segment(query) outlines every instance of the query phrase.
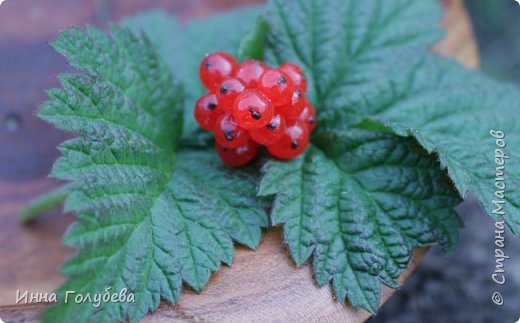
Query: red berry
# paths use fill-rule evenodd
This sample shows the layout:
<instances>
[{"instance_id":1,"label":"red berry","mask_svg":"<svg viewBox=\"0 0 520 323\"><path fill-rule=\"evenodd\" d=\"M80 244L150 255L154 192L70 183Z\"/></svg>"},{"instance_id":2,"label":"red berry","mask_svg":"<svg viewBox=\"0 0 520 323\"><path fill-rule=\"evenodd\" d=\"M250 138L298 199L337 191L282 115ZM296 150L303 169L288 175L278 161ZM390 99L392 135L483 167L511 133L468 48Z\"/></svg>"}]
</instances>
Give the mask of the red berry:
<instances>
[{"instance_id":1,"label":"red berry","mask_svg":"<svg viewBox=\"0 0 520 323\"><path fill-rule=\"evenodd\" d=\"M280 140L274 144L267 147L270 154L278 158L283 159L290 159L295 157L301 154L307 147L309 143L309 133L307 128L305 124L298 120L286 121L286 129L284 134Z\"/></svg>"},{"instance_id":2,"label":"red berry","mask_svg":"<svg viewBox=\"0 0 520 323\"><path fill-rule=\"evenodd\" d=\"M298 118L298 119L306 124L308 129L309 129L309 133L313 131L316 125L316 111L312 104L308 101L307 104L302 112Z\"/></svg>"},{"instance_id":3,"label":"red berry","mask_svg":"<svg viewBox=\"0 0 520 323\"><path fill-rule=\"evenodd\" d=\"M217 121L214 130L215 139L218 143L224 147L229 148L236 148L240 147L244 145L249 141L250 137L248 132L244 129L238 126L231 113L225 112Z\"/></svg>"},{"instance_id":4,"label":"red berry","mask_svg":"<svg viewBox=\"0 0 520 323\"><path fill-rule=\"evenodd\" d=\"M252 89L253 90L247 90L240 94L235 101L233 112L235 118L240 127L247 129L251 129L260 128L268 124L272 118L274 113L274 108L270 100L260 91Z\"/></svg>"},{"instance_id":5,"label":"red berry","mask_svg":"<svg viewBox=\"0 0 520 323\"><path fill-rule=\"evenodd\" d=\"M285 118L290 119L298 118L306 106L307 104L307 100L302 89L297 89L293 94L291 102L281 106L277 107L277 111L279 111Z\"/></svg>"},{"instance_id":6,"label":"red berry","mask_svg":"<svg viewBox=\"0 0 520 323\"><path fill-rule=\"evenodd\" d=\"M297 87L301 88L305 91L307 91L307 81L303 70L298 66L294 64L290 63L286 63L282 65L281 64L280 68L293 82L294 86Z\"/></svg>"},{"instance_id":7,"label":"red berry","mask_svg":"<svg viewBox=\"0 0 520 323\"><path fill-rule=\"evenodd\" d=\"M229 148L224 147L216 143L217 152L223 162L229 166L234 167L238 167L246 165L250 162L256 157L258 149L258 145L253 141L249 141L243 146L239 147L235 149Z\"/></svg>"},{"instance_id":8,"label":"red berry","mask_svg":"<svg viewBox=\"0 0 520 323\"><path fill-rule=\"evenodd\" d=\"M285 63L277 69L271 69L263 62L251 59L238 64L232 56L221 52L216 52L207 55L201 63L199 71L202 84L211 92L200 97L196 103L194 114L197 121L202 128L213 132L216 142L216 149L223 162L234 167L242 166L253 160L257 154L259 145L265 145L272 155L281 159L291 159L301 154L309 146L310 134L316 123L316 111L306 97L307 81L303 70L295 64Z\"/></svg>"},{"instance_id":9,"label":"red berry","mask_svg":"<svg viewBox=\"0 0 520 323\"><path fill-rule=\"evenodd\" d=\"M259 79L262 75L268 68L266 64L260 61L250 59L245 61L240 64L236 73L236 77L240 79L245 83L248 88L257 88Z\"/></svg>"},{"instance_id":10,"label":"red berry","mask_svg":"<svg viewBox=\"0 0 520 323\"><path fill-rule=\"evenodd\" d=\"M250 135L253 140L259 144L267 146L271 145L275 143L280 140L283 135L285 131L285 122L280 114L275 114L274 116L266 126L256 129L250 130Z\"/></svg>"},{"instance_id":11,"label":"red berry","mask_svg":"<svg viewBox=\"0 0 520 323\"><path fill-rule=\"evenodd\" d=\"M215 52L217 53L208 54L203 60L200 65L199 72L201 81L206 88L211 91L216 91L218 86L227 78L231 77L236 71L238 65L235 59L231 56L225 53Z\"/></svg>"},{"instance_id":12,"label":"red berry","mask_svg":"<svg viewBox=\"0 0 520 323\"><path fill-rule=\"evenodd\" d=\"M290 102L294 91L294 87L293 83L289 77L283 72L279 70L275 69L269 69L262 75L259 81L258 89L266 95L272 102L276 106L280 106L286 104Z\"/></svg>"},{"instance_id":13,"label":"red berry","mask_svg":"<svg viewBox=\"0 0 520 323\"><path fill-rule=\"evenodd\" d=\"M213 131L215 124L217 120L223 112L219 107L217 98L214 93L209 93L200 97L197 102L194 110L194 114L195 118L200 126L205 130L209 131Z\"/></svg>"},{"instance_id":14,"label":"red berry","mask_svg":"<svg viewBox=\"0 0 520 323\"><path fill-rule=\"evenodd\" d=\"M240 80L236 78L231 78L222 82L219 88L217 93L217 97L220 107L225 111L232 111L235 100L239 95L241 93L246 89L245 84Z\"/></svg>"}]
</instances>

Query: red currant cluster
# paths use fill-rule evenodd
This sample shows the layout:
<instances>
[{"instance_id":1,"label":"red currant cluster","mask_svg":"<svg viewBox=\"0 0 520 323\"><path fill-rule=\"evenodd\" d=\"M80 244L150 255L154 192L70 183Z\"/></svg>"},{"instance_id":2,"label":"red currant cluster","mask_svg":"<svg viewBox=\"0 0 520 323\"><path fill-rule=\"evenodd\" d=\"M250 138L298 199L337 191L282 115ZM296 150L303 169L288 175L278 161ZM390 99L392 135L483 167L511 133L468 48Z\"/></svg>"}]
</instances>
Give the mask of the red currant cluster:
<instances>
[{"instance_id":1,"label":"red currant cluster","mask_svg":"<svg viewBox=\"0 0 520 323\"><path fill-rule=\"evenodd\" d=\"M308 146L310 133L314 129L316 121L316 112L310 101L306 99L307 83L303 71L296 65L289 63L283 64L277 69L271 69L265 63L254 60L247 60L239 64L233 57L225 53L212 53L205 57L200 66L200 79L209 92L197 100L194 112L196 120L203 129L214 133L217 151L224 163L236 167L245 165L255 158L258 148L258 144L266 146L270 154L281 159L291 159L302 153Z\"/></svg>"}]
</instances>

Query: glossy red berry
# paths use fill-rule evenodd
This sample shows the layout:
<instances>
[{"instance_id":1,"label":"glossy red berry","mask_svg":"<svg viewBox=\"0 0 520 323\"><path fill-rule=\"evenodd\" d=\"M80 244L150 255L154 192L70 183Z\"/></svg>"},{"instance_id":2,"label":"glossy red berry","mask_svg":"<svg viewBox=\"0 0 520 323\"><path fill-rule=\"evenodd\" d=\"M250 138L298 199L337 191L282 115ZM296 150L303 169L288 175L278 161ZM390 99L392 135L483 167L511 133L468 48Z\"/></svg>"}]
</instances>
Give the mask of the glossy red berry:
<instances>
[{"instance_id":1,"label":"glossy red berry","mask_svg":"<svg viewBox=\"0 0 520 323\"><path fill-rule=\"evenodd\" d=\"M217 121L214 130L215 139L218 143L224 147L229 148L237 148L243 146L250 140L250 136L248 132L244 129L238 126L238 125L230 112L225 112Z\"/></svg>"},{"instance_id":2,"label":"glossy red berry","mask_svg":"<svg viewBox=\"0 0 520 323\"><path fill-rule=\"evenodd\" d=\"M235 119L241 128L252 129L260 128L268 124L272 118L274 113L274 108L270 100L261 92L252 88L251 90L247 90L240 94L235 101L233 112Z\"/></svg>"},{"instance_id":3,"label":"glossy red berry","mask_svg":"<svg viewBox=\"0 0 520 323\"><path fill-rule=\"evenodd\" d=\"M309 145L310 135L316 125L316 111L307 98L307 81L303 70L295 64L289 63L282 64L278 69L271 69L263 62L251 59L238 64L234 58L225 53L216 52L206 56L201 63L199 72L201 80L210 93L204 95L197 101L194 112L195 118L202 128L213 132L216 142L216 151L225 164L234 167L242 166L252 161L256 156L260 145L265 145L270 154L281 159L290 159L302 154Z\"/></svg>"},{"instance_id":4,"label":"glossy red berry","mask_svg":"<svg viewBox=\"0 0 520 323\"><path fill-rule=\"evenodd\" d=\"M235 100L246 88L245 84L240 80L236 78L231 78L222 82L217 92L217 97L220 107L225 111L232 111Z\"/></svg>"},{"instance_id":5,"label":"glossy red berry","mask_svg":"<svg viewBox=\"0 0 520 323\"><path fill-rule=\"evenodd\" d=\"M274 144L267 147L270 154L278 158L283 159L290 159L295 157L299 155L304 152L307 147L309 143L309 133L307 128L305 124L298 120L294 120L286 122L286 129L284 134L280 140Z\"/></svg>"},{"instance_id":6,"label":"glossy red berry","mask_svg":"<svg viewBox=\"0 0 520 323\"><path fill-rule=\"evenodd\" d=\"M258 86L258 82L260 78L263 74L268 68L266 64L260 61L250 59L245 61L240 64L238 68L235 76L244 82L248 88L255 88Z\"/></svg>"},{"instance_id":7,"label":"glossy red berry","mask_svg":"<svg viewBox=\"0 0 520 323\"><path fill-rule=\"evenodd\" d=\"M288 103L291 101L294 90L294 86L292 81L285 73L280 70L276 69L269 69L262 75L259 81L258 89L268 97L272 102L276 106L280 106Z\"/></svg>"},{"instance_id":8,"label":"glossy red berry","mask_svg":"<svg viewBox=\"0 0 520 323\"><path fill-rule=\"evenodd\" d=\"M234 75L238 66L236 60L231 56L225 53L215 52L217 53L208 54L203 60L200 65L199 72L201 81L206 88L211 91L216 91L219 85L226 79Z\"/></svg>"},{"instance_id":9,"label":"glossy red berry","mask_svg":"<svg viewBox=\"0 0 520 323\"><path fill-rule=\"evenodd\" d=\"M194 114L195 118L202 129L209 131L213 131L216 122L223 112L220 108L218 102L216 95L212 93L208 93L200 97L197 102L194 110Z\"/></svg>"},{"instance_id":10,"label":"glossy red berry","mask_svg":"<svg viewBox=\"0 0 520 323\"><path fill-rule=\"evenodd\" d=\"M316 125L316 113L315 109L311 103L307 101L307 104L300 115L298 119L306 124L309 131L309 133L313 131Z\"/></svg>"},{"instance_id":11,"label":"glossy red berry","mask_svg":"<svg viewBox=\"0 0 520 323\"><path fill-rule=\"evenodd\" d=\"M298 118L306 106L307 104L307 100L304 94L304 91L298 88L293 94L292 98L290 102L284 105L277 107L277 111L279 111L285 118L289 119L293 118Z\"/></svg>"},{"instance_id":12,"label":"glossy red berry","mask_svg":"<svg viewBox=\"0 0 520 323\"><path fill-rule=\"evenodd\" d=\"M282 65L281 64L280 68L292 81L295 87L303 89L303 91L307 91L307 81L303 70L298 66L294 64L290 63L286 63Z\"/></svg>"},{"instance_id":13,"label":"glossy red berry","mask_svg":"<svg viewBox=\"0 0 520 323\"><path fill-rule=\"evenodd\" d=\"M285 122L283 117L279 114L275 114L274 116L266 126L257 129L253 129L249 131L250 135L253 140L259 144L267 146L271 145L277 142L284 135L285 129Z\"/></svg>"},{"instance_id":14,"label":"glossy red berry","mask_svg":"<svg viewBox=\"0 0 520 323\"><path fill-rule=\"evenodd\" d=\"M224 147L217 143L216 144L216 149L219 156L224 163L229 166L234 167L238 167L243 166L249 163L256 157L258 149L258 144L252 141L248 141L244 146L239 147L235 149L229 148Z\"/></svg>"}]
</instances>

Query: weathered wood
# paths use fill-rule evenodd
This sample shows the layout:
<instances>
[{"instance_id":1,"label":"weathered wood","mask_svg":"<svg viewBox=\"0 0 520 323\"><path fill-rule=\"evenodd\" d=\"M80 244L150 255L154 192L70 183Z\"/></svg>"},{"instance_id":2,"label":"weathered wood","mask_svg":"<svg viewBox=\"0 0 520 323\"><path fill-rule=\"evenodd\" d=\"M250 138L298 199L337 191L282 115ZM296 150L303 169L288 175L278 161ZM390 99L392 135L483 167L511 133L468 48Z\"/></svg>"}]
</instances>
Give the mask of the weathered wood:
<instances>
[{"instance_id":1,"label":"weathered wood","mask_svg":"<svg viewBox=\"0 0 520 323\"><path fill-rule=\"evenodd\" d=\"M157 312L146 317L143 322L157 322L175 320L183 321L226 322L262 322L269 321L290 322L361 322L368 318L368 313L334 301L330 286L319 288L314 284L309 266L296 268L284 248L280 228L266 234L256 252L243 248L239 248L231 268L223 267L219 273L212 276L210 282L200 295L190 290L185 290L178 304L174 306L163 303ZM40 304L24 305L0 307L0 317L10 319L27 319L36 320L39 313L45 306ZM411 268L416 266L427 250L423 249L416 252L410 264ZM383 291L382 304L393 294L392 289L385 287ZM408 270L400 279L402 283L412 271Z\"/></svg>"},{"instance_id":2,"label":"weathered wood","mask_svg":"<svg viewBox=\"0 0 520 323\"><path fill-rule=\"evenodd\" d=\"M454 58L466 66L474 69L479 66L479 60L478 49L476 44L470 19L464 5L463 0L441 0L440 2L445 10L445 14L441 23L447 33L444 39L433 47L433 51L437 52L445 56Z\"/></svg>"},{"instance_id":3,"label":"weathered wood","mask_svg":"<svg viewBox=\"0 0 520 323\"><path fill-rule=\"evenodd\" d=\"M59 211L52 212L28 226L21 226L17 216L19 208L31 198L54 187L56 183L45 177L58 153L54 147L67 136L35 118L33 114L38 104L45 99L44 89L57 85L55 75L69 69L63 59L52 51L46 43L59 29L88 22L103 24L157 5L184 18L199 16L241 4L261 2L256 0L208 0L190 1L178 0L138 1L116 0L107 1L55 0L32 2L7 0L0 8L0 150L0 318L9 321L35 321L44 304L15 305L16 290L28 290L32 292L51 292L64 282L58 267L73 251L62 245L61 236L73 218L69 215L61 215ZM282 244L280 228L266 232L256 253L239 246L231 269L226 267L213 276L210 282L200 295L186 289L176 306L163 303L158 311L146 318L144 322L157 322L174 320L223 322L230 321L330 321L361 322L370 316L366 312L335 302L330 287L319 288L314 284L309 266L296 268ZM453 57L470 67L478 67L478 56L469 21L461 0L442 0L446 15L442 22L448 31L447 38L432 48L437 52ZM401 278L402 282L409 276L426 251L418 249L406 273ZM383 302L393 294L393 290L383 286Z\"/></svg>"}]
</instances>

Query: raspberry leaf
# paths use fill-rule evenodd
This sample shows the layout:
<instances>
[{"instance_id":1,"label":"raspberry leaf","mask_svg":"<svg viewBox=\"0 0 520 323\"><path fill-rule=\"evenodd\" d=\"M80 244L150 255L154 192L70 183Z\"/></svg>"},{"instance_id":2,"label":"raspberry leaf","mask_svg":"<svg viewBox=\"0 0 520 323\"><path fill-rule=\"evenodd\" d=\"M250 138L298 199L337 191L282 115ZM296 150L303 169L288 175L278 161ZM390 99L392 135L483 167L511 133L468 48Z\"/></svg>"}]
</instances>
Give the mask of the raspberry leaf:
<instances>
[{"instance_id":1,"label":"raspberry leaf","mask_svg":"<svg viewBox=\"0 0 520 323\"><path fill-rule=\"evenodd\" d=\"M504 220L516 235L520 235L520 156L518 152L520 148L520 124L517 117L520 109L520 91L514 86L505 85L464 69L455 63L432 55L417 55L417 53L410 53L379 67L383 75L379 78L377 92L388 94L377 99L358 100L351 97L347 104L352 110L335 110L325 116L331 124L348 120L352 121L364 117L371 123L390 128L400 135L414 137L430 152L436 153L439 157L441 166L446 169L461 195L472 193L480 200L487 212L497 220ZM489 133L493 130L505 133L503 140L506 146L502 148L496 145L496 139ZM363 93L374 86L359 83L352 91ZM500 184L494 185L496 176L504 178L506 186L502 197ZM495 161L496 155L500 156L502 150L508 158L499 158L497 162L506 164L503 168ZM499 200L504 200L505 204L495 204ZM367 121L361 123L362 128L367 125Z\"/></svg>"},{"instance_id":2,"label":"raspberry leaf","mask_svg":"<svg viewBox=\"0 0 520 323\"><path fill-rule=\"evenodd\" d=\"M460 201L445 173L438 168L434 159L423 151L414 140L401 138L394 135L362 130L330 132L318 140L330 143L309 148L305 155L289 162L270 161L265 164L259 194L263 196L276 195L271 217L274 224L285 224L284 237L293 258L299 266L304 263L312 256L314 275L320 286L332 281L337 298L343 302L348 299L351 304L376 313L380 300L380 283L396 288L398 284L398 278L407 265L413 248L427 246L439 243L447 250L454 250L461 222L452 208Z\"/></svg>"},{"instance_id":3,"label":"raspberry leaf","mask_svg":"<svg viewBox=\"0 0 520 323\"><path fill-rule=\"evenodd\" d=\"M290 61L304 67L308 78L310 96L318 111L318 126L313 140L314 146L302 157L289 163L270 162L266 164L259 194L276 196L272 214L273 223L283 223L285 240L297 264L302 264L312 256L316 279L321 286L331 280L338 299L376 313L380 299L380 282L392 287L398 287L397 279L408 263L412 248L438 243L448 250L454 250L457 239L457 230L462 225L452 209L460 201L445 173L438 166L435 156L429 155L412 140L397 137L389 125L364 118L371 113L362 110L369 104L354 106L351 102L370 102L371 111L385 108L379 101L392 95L379 90L381 64L410 51L421 54L443 34L438 25L441 13L436 1L360 1L329 0L319 3L314 0L289 1L271 0L265 17L271 30L267 37L266 59L274 65ZM355 130L353 126L362 123L369 132ZM414 79L408 91L413 94ZM389 79L400 72L386 74Z\"/></svg>"},{"instance_id":4,"label":"raspberry leaf","mask_svg":"<svg viewBox=\"0 0 520 323\"><path fill-rule=\"evenodd\" d=\"M385 1L373 0L360 1L352 0L328 0L324 1L308 0L292 1L270 0L265 18L271 31L267 38L266 58L274 65L288 61L296 63L305 69L313 102L320 109L338 106L344 107L337 98L351 93L347 86L360 81L377 79L380 73L374 74L363 73L368 66L387 59L388 55L398 55L403 48L414 47L419 51L424 50L441 37L444 32L438 27L442 12L435 0L416 1L404 0Z\"/></svg>"},{"instance_id":5,"label":"raspberry leaf","mask_svg":"<svg viewBox=\"0 0 520 323\"><path fill-rule=\"evenodd\" d=\"M272 0L266 18L270 27L266 56L274 63L292 61L302 65L308 74L312 94L319 116L319 132L355 126L375 131L391 131L400 135L415 137L427 151L438 154L442 168L446 168L456 188L463 197L470 193L475 194L489 214L498 220L504 220L515 234L520 235L520 194L518 193L520 168L516 152L520 147L517 116L520 103L520 95L517 89L495 82L426 51L441 34L438 25L440 10L436 1L382 1L372 0L360 2L356 1L329 0L319 5L313 0L292 1ZM505 194L506 205L497 206L493 182L495 177L494 140L489 134L490 130L501 130L507 134L509 162L505 169L508 185ZM302 25L300 21L310 21L310 28Z\"/></svg>"},{"instance_id":6,"label":"raspberry leaf","mask_svg":"<svg viewBox=\"0 0 520 323\"><path fill-rule=\"evenodd\" d=\"M164 117L164 122L160 123L154 131L154 138L161 147L172 150L179 139L182 129L182 110L175 108L182 96L178 94L179 87L172 91L173 81L166 64L158 56L147 37L138 37L115 25L112 29L112 37L94 28L89 26L85 33L76 27L60 33L59 37L52 42L52 46L69 60L71 65L85 72L88 76L102 80L104 84L96 84L107 92L112 92L118 89L123 92L122 96L134 102L135 107L129 107L130 111L116 110L117 106L113 104L106 106L111 109L115 118L127 117L126 112L132 112L133 127L139 128L138 120L142 109L145 118ZM77 97L81 97L82 91L94 90L94 87L70 85L68 81L83 82L78 78L66 77L62 83L73 93ZM85 114L95 113L84 107L77 107L83 109ZM147 47L151 49L142 50Z\"/></svg>"},{"instance_id":7,"label":"raspberry leaf","mask_svg":"<svg viewBox=\"0 0 520 323\"><path fill-rule=\"evenodd\" d=\"M231 264L234 252L233 240L254 249L259 243L261 230L267 223L263 202L256 197L256 179L254 170L233 171L221 164L213 150L178 149L178 143L182 127L183 95L181 87L174 83L170 71L146 38L116 27L110 36L89 27L86 33L76 29L62 32L53 45L69 59L85 75L64 75L60 77L62 88L49 91L50 100L43 104L38 115L57 127L78 135L59 146L62 155L54 165L52 176L71 182L64 208L77 214L77 223L71 227L64 240L67 244L79 250L61 269L70 280L59 290L61 303L47 311L43 317L46 322L65 321L95 322L136 321L158 306L161 298L173 303L177 301L184 282L197 291L203 288L213 271L219 270L221 263ZM126 289L135 295L135 302L102 302L98 308L88 301L77 305L72 298L64 303L66 291L86 296L105 295L107 287L114 294Z\"/></svg>"}]
</instances>

